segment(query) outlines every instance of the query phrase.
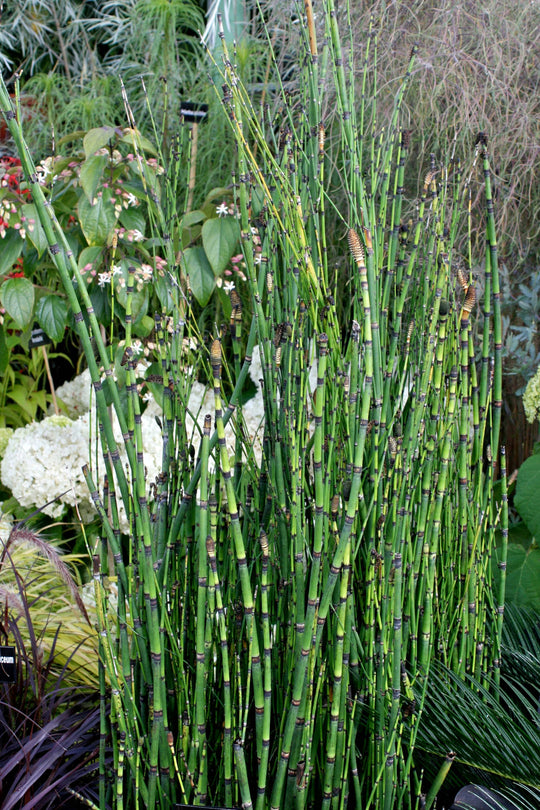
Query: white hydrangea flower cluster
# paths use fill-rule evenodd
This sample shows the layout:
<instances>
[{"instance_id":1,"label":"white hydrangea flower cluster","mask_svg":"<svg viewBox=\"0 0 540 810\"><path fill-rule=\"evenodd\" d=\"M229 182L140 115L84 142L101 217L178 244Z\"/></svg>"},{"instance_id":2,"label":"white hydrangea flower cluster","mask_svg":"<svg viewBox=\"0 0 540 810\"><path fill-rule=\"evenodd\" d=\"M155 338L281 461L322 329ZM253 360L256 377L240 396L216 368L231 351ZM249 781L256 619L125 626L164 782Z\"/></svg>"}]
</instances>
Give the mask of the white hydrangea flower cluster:
<instances>
[{"instance_id":1,"label":"white hydrangea flower cluster","mask_svg":"<svg viewBox=\"0 0 540 810\"><path fill-rule=\"evenodd\" d=\"M83 522L95 517L95 511L82 469L90 460L89 435L97 435L94 411L87 411L74 420L64 416L50 416L40 422L35 422L16 430L10 438L0 466L0 475L3 485L10 489L13 495L22 506L43 508L44 513L54 518L60 517L65 505L77 507ZM142 418L144 462L148 472L148 481L154 481L161 468L162 439L160 430L154 418L155 412L148 408ZM114 418L113 425L115 437L118 442L122 464L126 463L127 459L118 422ZM93 465L99 474L99 480L95 482L101 491L103 483L104 463L100 450L97 464ZM121 504L119 504L123 531L128 529L128 524Z\"/></svg>"},{"instance_id":2,"label":"white hydrangea flower cluster","mask_svg":"<svg viewBox=\"0 0 540 810\"><path fill-rule=\"evenodd\" d=\"M523 395L523 404L526 417L529 423L532 423L540 417L540 365L534 376L529 381Z\"/></svg>"},{"instance_id":3,"label":"white hydrangea flower cluster","mask_svg":"<svg viewBox=\"0 0 540 810\"><path fill-rule=\"evenodd\" d=\"M56 397L61 400L70 418L75 419L90 409L91 399L91 378L89 369L86 369L72 380L65 383L56 389Z\"/></svg>"}]
</instances>

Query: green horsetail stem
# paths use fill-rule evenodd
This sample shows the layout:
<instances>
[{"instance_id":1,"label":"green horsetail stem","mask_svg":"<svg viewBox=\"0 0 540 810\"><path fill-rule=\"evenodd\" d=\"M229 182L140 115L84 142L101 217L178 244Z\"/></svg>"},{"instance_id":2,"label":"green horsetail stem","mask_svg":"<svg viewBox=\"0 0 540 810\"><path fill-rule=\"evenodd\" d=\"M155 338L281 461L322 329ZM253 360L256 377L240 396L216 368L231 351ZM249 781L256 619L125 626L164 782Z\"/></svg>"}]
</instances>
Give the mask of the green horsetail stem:
<instances>
[{"instance_id":1,"label":"green horsetail stem","mask_svg":"<svg viewBox=\"0 0 540 810\"><path fill-rule=\"evenodd\" d=\"M250 640L252 651L251 655L257 731L256 741L257 745L257 755L260 759L262 748L262 722L264 711L264 692L262 680L261 663L258 635L254 622L254 602L247 561L240 523L236 498L234 490L224 430L221 396L221 344L219 340L214 340L211 350L211 362L213 374L216 426L220 451L220 464L226 489L227 505L231 521L233 539L242 591L243 607L245 614L247 636Z\"/></svg>"},{"instance_id":2,"label":"green horsetail stem","mask_svg":"<svg viewBox=\"0 0 540 810\"><path fill-rule=\"evenodd\" d=\"M229 661L227 632L220 584L218 578L215 548L215 539L209 535L206 540L206 546L210 568L210 581L215 590L216 600L217 617L219 628L220 648L223 667L224 713L224 741L223 746L224 790L225 802L228 807L232 806L233 758L233 738L231 684L230 665Z\"/></svg>"},{"instance_id":3,"label":"green horsetail stem","mask_svg":"<svg viewBox=\"0 0 540 810\"><path fill-rule=\"evenodd\" d=\"M506 585L508 546L508 482L506 472L506 459L505 450L504 446L501 450L500 462L501 460L501 483L502 491L501 508L502 512L501 519L501 546L499 552L498 566L499 570L499 588L497 596L496 611L496 647L494 661L496 687L500 686L501 669L501 654Z\"/></svg>"},{"instance_id":4,"label":"green horsetail stem","mask_svg":"<svg viewBox=\"0 0 540 810\"><path fill-rule=\"evenodd\" d=\"M206 726L208 667L206 644L206 626L208 571L207 538L209 530L208 509L208 474L209 442L211 426L211 416L206 414L204 422L201 456L201 466L198 552L196 634L196 672L194 726L192 737L193 742L189 762L189 768L193 773L197 759L199 763L199 778L196 790L202 803L207 801L207 739Z\"/></svg>"}]
</instances>

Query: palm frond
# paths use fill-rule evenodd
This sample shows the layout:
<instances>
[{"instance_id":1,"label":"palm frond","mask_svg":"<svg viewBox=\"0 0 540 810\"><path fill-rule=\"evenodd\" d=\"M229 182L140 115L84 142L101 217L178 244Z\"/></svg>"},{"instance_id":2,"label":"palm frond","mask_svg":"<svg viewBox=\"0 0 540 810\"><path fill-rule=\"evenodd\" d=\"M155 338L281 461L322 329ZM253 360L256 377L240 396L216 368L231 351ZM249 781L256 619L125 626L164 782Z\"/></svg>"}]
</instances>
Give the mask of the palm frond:
<instances>
[{"instance_id":1,"label":"palm frond","mask_svg":"<svg viewBox=\"0 0 540 810\"><path fill-rule=\"evenodd\" d=\"M537 703L517 680L504 678L499 695L491 692L469 675L464 681L443 666L435 666L430 674L426 702L417 737L417 748L438 756L450 751L456 752L455 761L484 773L486 780L520 782L540 790L540 735ZM540 660L537 668L540 674Z\"/></svg>"},{"instance_id":2,"label":"palm frond","mask_svg":"<svg viewBox=\"0 0 540 810\"><path fill-rule=\"evenodd\" d=\"M477 785L467 785L459 791L450 810L536 810L540 794L525 786L521 785L508 789L504 793Z\"/></svg>"}]
</instances>

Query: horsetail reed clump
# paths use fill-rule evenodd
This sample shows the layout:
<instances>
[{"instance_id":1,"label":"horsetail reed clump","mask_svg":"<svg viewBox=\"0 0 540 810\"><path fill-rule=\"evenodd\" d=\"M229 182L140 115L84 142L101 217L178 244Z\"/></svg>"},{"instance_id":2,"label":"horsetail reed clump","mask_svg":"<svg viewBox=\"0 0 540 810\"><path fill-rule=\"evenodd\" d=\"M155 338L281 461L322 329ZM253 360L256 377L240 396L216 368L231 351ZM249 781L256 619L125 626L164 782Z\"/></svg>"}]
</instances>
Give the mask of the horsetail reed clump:
<instances>
[{"instance_id":1,"label":"horsetail reed clump","mask_svg":"<svg viewBox=\"0 0 540 810\"><path fill-rule=\"evenodd\" d=\"M436 797L415 760L415 742L433 660L444 663L461 679L472 675L489 690L499 679L505 577L494 589L491 558L500 514L494 495L501 403L501 334L497 258L487 141L481 135L471 167L432 161L413 211L403 193L409 137L398 121L414 53L388 125L381 131L369 128L373 62L365 56L362 108L357 116L349 60L343 54L332 1L325 5L326 36L320 52L309 0L305 8L305 50L298 96L281 98L276 111L254 106L234 69L234 54L224 50L220 93L237 145L234 193L251 303L251 329L243 336L240 297L231 295L231 354L225 329L214 335L208 355L200 342L196 370L185 353L185 339L197 334L177 236L166 224L178 220L171 188L179 168L172 163L160 198L149 177L148 194L171 274L172 328L166 312L155 315L163 448L162 472L154 482L146 478L129 318L126 324L127 408L122 406L103 342L74 261L51 215L4 87L0 93L75 319L93 379L107 476L101 493L93 469L85 473L104 527L94 558L102 675L102 739L99 765L100 807L172 807L174 802L262 808L419 808ZM257 457L244 420L241 392L257 344L261 361L263 417L261 458ZM475 290L476 267L466 245L478 172L483 173L486 232L483 297ZM213 412L189 429L187 404L196 373L203 374L214 396ZM321 109L330 74L341 119L337 132L327 139ZM104 390L116 408L127 450L127 472L119 462ZM333 167L340 173L346 205L341 211L327 193L325 175ZM116 577L119 603L112 612L103 577ZM130 535L122 535L118 518L120 500L129 518ZM109 747L115 764L105 765Z\"/></svg>"}]
</instances>

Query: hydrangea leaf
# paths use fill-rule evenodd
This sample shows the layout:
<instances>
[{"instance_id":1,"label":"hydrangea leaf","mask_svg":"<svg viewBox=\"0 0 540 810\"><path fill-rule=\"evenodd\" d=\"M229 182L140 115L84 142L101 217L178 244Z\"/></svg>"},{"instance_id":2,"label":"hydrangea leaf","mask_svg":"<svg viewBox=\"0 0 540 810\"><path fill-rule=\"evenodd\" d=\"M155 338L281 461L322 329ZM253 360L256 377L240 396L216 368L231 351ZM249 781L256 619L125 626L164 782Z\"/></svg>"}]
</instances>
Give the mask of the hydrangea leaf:
<instances>
[{"instance_id":1,"label":"hydrangea leaf","mask_svg":"<svg viewBox=\"0 0 540 810\"><path fill-rule=\"evenodd\" d=\"M34 391L30 397L26 386L17 384L11 387L9 391L9 396L27 416L28 420L35 420L38 408L46 412L47 406L48 405L46 392L43 390Z\"/></svg>"},{"instance_id":2,"label":"hydrangea leaf","mask_svg":"<svg viewBox=\"0 0 540 810\"><path fill-rule=\"evenodd\" d=\"M18 327L25 330L31 323L33 318L34 302L34 288L31 282L25 278L9 278L3 284L1 290L1 302L6 311L14 321Z\"/></svg>"},{"instance_id":3,"label":"hydrangea leaf","mask_svg":"<svg viewBox=\"0 0 540 810\"><path fill-rule=\"evenodd\" d=\"M514 505L532 535L540 542L540 454L535 454L527 459L520 467L516 485L516 490L514 498Z\"/></svg>"},{"instance_id":4,"label":"hydrangea leaf","mask_svg":"<svg viewBox=\"0 0 540 810\"><path fill-rule=\"evenodd\" d=\"M229 216L206 220L202 228L202 238L203 246L209 262L216 277L221 275L234 255L237 251L238 240L240 235L239 226L237 220Z\"/></svg>"},{"instance_id":5,"label":"hydrangea leaf","mask_svg":"<svg viewBox=\"0 0 540 810\"><path fill-rule=\"evenodd\" d=\"M80 224L88 244L92 246L105 245L116 223L116 214L113 205L106 194L104 192L103 196L97 198L92 205L86 196L82 197L79 201L78 209Z\"/></svg>"},{"instance_id":6,"label":"hydrangea leaf","mask_svg":"<svg viewBox=\"0 0 540 810\"><path fill-rule=\"evenodd\" d=\"M68 319L68 309L65 301L57 295L50 294L41 298L38 302L36 310L36 318L40 326L53 341L58 342L63 338Z\"/></svg>"},{"instance_id":7,"label":"hydrangea leaf","mask_svg":"<svg viewBox=\"0 0 540 810\"><path fill-rule=\"evenodd\" d=\"M186 271L189 276L190 287L198 303L202 306L206 306L211 296L215 286L215 278L213 270L208 260L207 255L202 247L195 247L186 249L183 255Z\"/></svg>"}]
</instances>

